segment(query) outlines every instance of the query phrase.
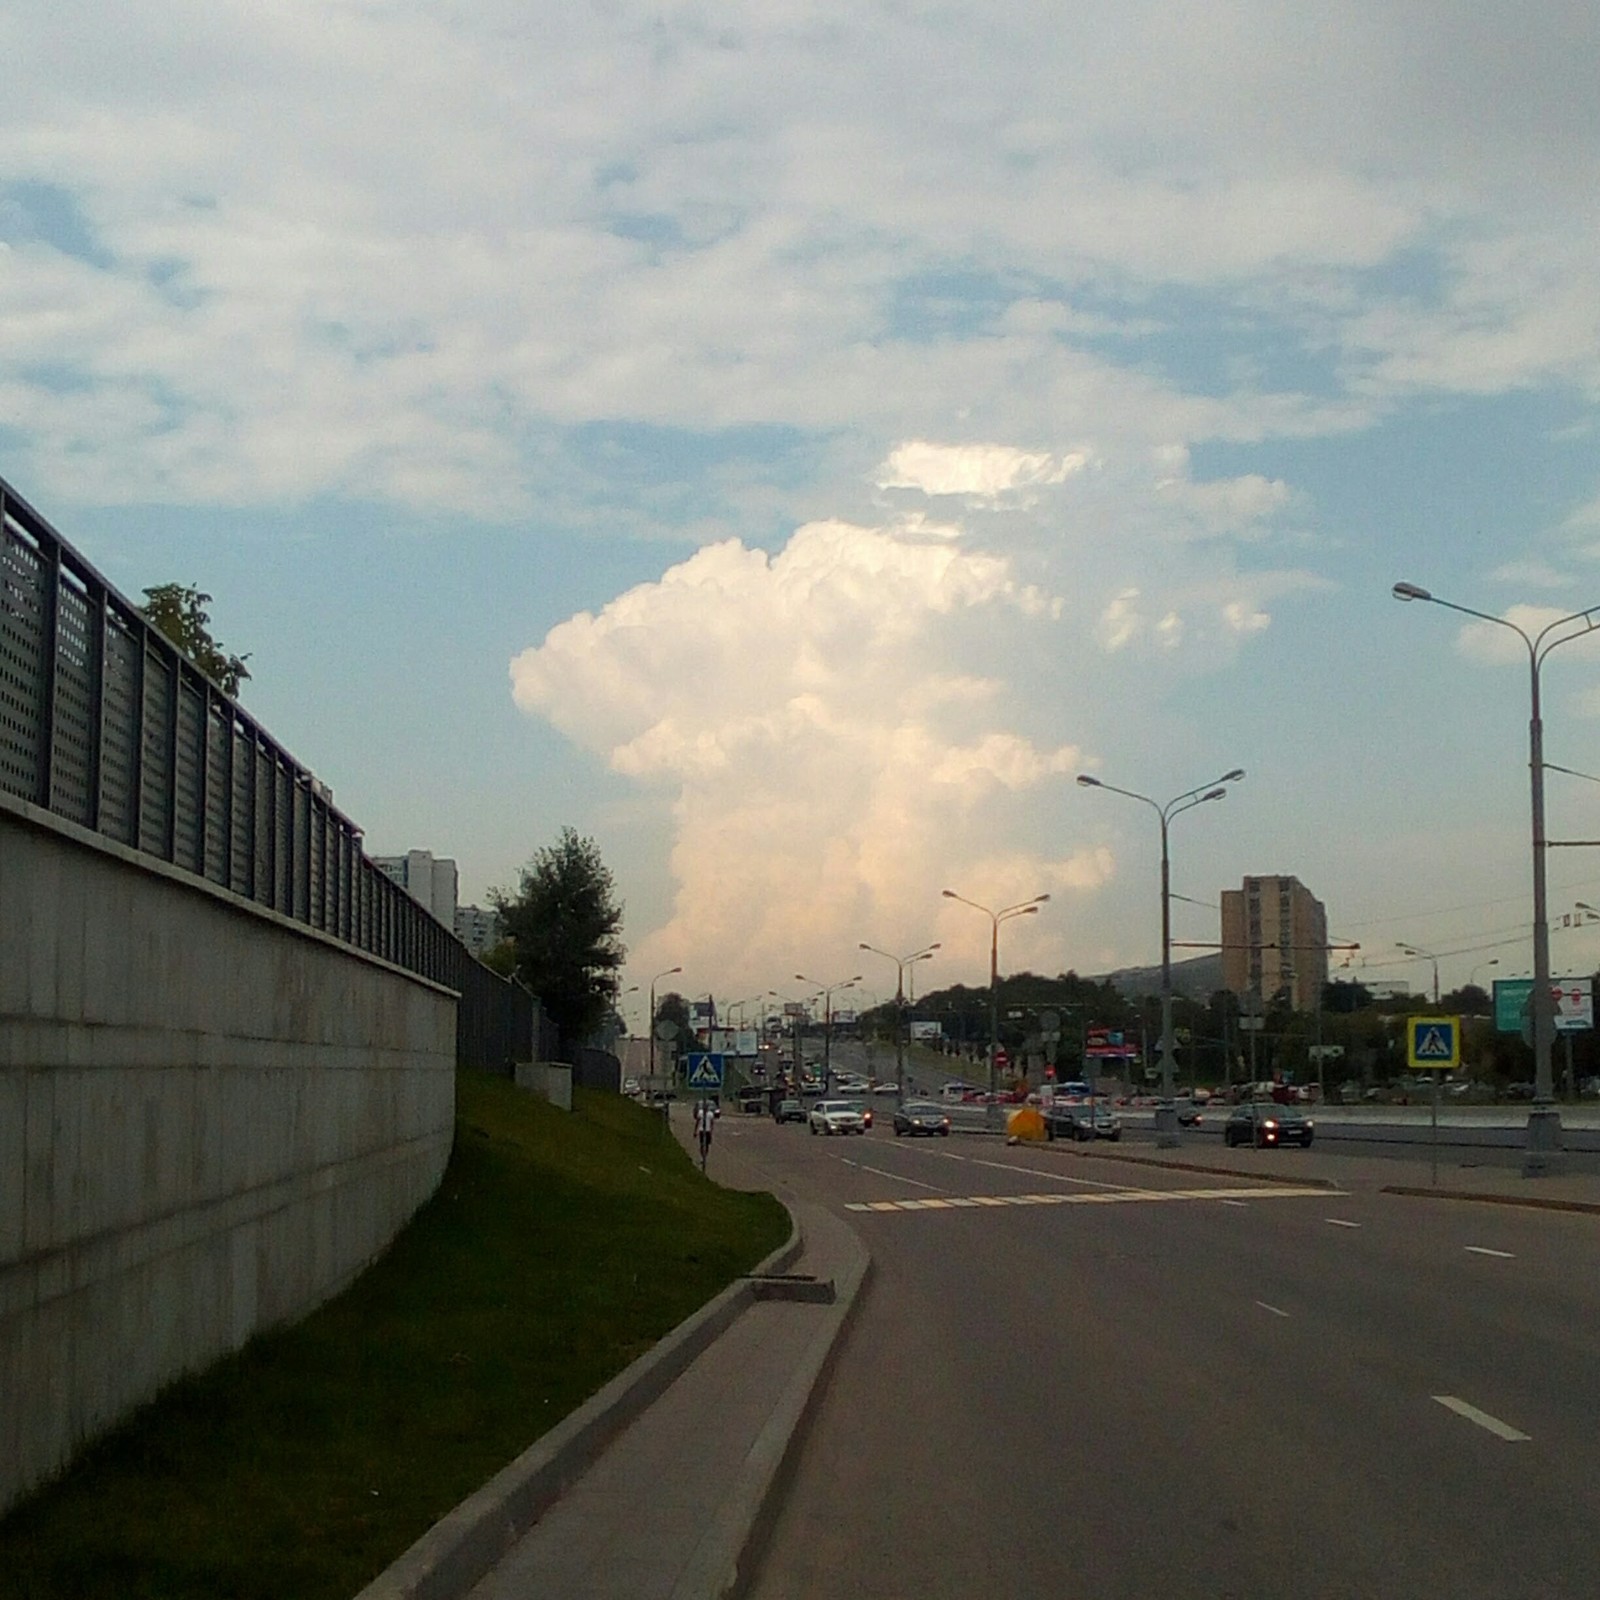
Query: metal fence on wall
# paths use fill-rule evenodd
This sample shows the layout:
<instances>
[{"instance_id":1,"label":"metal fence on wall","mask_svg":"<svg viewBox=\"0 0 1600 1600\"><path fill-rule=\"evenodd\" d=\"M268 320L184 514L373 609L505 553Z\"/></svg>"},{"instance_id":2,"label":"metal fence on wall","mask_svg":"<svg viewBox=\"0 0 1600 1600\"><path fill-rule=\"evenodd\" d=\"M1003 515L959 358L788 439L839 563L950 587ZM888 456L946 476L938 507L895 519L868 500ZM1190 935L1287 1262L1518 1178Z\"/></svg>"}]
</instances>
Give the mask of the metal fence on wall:
<instances>
[{"instance_id":1,"label":"metal fence on wall","mask_svg":"<svg viewBox=\"0 0 1600 1600\"><path fill-rule=\"evenodd\" d=\"M360 829L334 807L328 790L96 572L0 477L0 789L458 992L458 1060L503 1072L532 1053L536 1005L525 991L482 966L453 934L364 856Z\"/></svg>"}]
</instances>

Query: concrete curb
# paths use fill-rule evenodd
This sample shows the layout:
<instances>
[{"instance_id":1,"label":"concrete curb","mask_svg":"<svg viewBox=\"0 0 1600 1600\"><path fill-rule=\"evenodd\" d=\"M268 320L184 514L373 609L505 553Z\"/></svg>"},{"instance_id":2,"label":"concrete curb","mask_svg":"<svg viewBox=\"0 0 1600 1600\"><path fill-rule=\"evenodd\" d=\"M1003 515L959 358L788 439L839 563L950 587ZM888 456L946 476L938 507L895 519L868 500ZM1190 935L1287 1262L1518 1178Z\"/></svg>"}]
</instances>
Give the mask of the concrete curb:
<instances>
[{"instance_id":1,"label":"concrete curb","mask_svg":"<svg viewBox=\"0 0 1600 1600\"><path fill-rule=\"evenodd\" d=\"M1489 1193L1455 1190L1415 1185L1384 1185L1379 1192L1404 1196L1465 1201L1535 1209L1571 1212L1600 1216L1600 1203L1533 1196L1515 1196L1502 1193Z\"/></svg>"},{"instance_id":2,"label":"concrete curb","mask_svg":"<svg viewBox=\"0 0 1600 1600\"><path fill-rule=\"evenodd\" d=\"M356 1600L459 1600L493 1567L605 1450L756 1298L750 1276L737 1281L686 1320L438 1522L356 1596ZM800 1255L804 1240L792 1210L790 1238L758 1266L754 1275L781 1273Z\"/></svg>"},{"instance_id":3,"label":"concrete curb","mask_svg":"<svg viewBox=\"0 0 1600 1600\"><path fill-rule=\"evenodd\" d=\"M1237 1168L1173 1160L1091 1148L1071 1152L1079 1158L1109 1160L1169 1170L1239 1178L1255 1182L1327 1189L1331 1192L1340 1192L1343 1186L1333 1179L1319 1176L1295 1176L1287 1174L1246 1171Z\"/></svg>"},{"instance_id":4,"label":"concrete curb","mask_svg":"<svg viewBox=\"0 0 1600 1600\"><path fill-rule=\"evenodd\" d=\"M852 1230L844 1228L853 1243L853 1257L835 1278L836 1300L795 1367L780 1400L749 1451L720 1513L671 1591L671 1600L738 1600L749 1591L798 1459L799 1450L842 1345L872 1267L871 1257Z\"/></svg>"}]
</instances>

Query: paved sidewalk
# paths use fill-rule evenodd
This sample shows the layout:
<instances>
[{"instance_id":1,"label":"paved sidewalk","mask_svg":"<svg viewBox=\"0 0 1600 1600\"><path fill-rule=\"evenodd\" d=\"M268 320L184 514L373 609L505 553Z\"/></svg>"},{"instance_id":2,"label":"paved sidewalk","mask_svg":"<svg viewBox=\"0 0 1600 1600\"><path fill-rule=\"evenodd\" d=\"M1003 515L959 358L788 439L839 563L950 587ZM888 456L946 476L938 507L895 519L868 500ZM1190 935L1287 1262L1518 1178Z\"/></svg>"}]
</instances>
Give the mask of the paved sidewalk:
<instances>
[{"instance_id":1,"label":"paved sidewalk","mask_svg":"<svg viewBox=\"0 0 1600 1600\"><path fill-rule=\"evenodd\" d=\"M867 1252L847 1223L821 1207L791 1202L800 1253L779 1252L771 1276L743 1280L678 1329L439 1524L357 1598L361 1600L714 1600L739 1595L748 1585L815 1397L819 1395L871 1266ZM731 1152L713 1146L711 1175L737 1186L762 1187ZM690 1136L681 1108L673 1129L686 1144Z\"/></svg>"}]
</instances>

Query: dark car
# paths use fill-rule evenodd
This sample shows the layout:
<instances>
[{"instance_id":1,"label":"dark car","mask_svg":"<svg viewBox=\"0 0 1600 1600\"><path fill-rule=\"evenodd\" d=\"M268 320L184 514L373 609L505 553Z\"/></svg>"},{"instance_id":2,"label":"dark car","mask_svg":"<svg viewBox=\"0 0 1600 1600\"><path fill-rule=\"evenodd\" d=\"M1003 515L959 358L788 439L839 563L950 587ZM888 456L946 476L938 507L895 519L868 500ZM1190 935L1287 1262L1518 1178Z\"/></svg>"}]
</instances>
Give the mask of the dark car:
<instances>
[{"instance_id":1,"label":"dark car","mask_svg":"<svg viewBox=\"0 0 1600 1600\"><path fill-rule=\"evenodd\" d=\"M950 1131L950 1120L942 1106L929 1102L910 1101L898 1106L894 1112L893 1127L896 1135L909 1135L948 1136Z\"/></svg>"},{"instance_id":2,"label":"dark car","mask_svg":"<svg viewBox=\"0 0 1600 1600\"><path fill-rule=\"evenodd\" d=\"M776 1123L794 1122L805 1123L807 1119L806 1109L800 1100L792 1098L785 1098L778 1101L772 1114Z\"/></svg>"},{"instance_id":3,"label":"dark car","mask_svg":"<svg viewBox=\"0 0 1600 1600\"><path fill-rule=\"evenodd\" d=\"M1175 1103L1176 1118L1181 1127L1197 1127L1201 1125L1202 1117L1201 1106L1192 1100L1180 1100Z\"/></svg>"},{"instance_id":4,"label":"dark car","mask_svg":"<svg viewBox=\"0 0 1600 1600\"><path fill-rule=\"evenodd\" d=\"M764 1086L748 1085L738 1090L738 1104L742 1113L762 1113L769 1110L770 1092Z\"/></svg>"},{"instance_id":5,"label":"dark car","mask_svg":"<svg viewBox=\"0 0 1600 1600\"><path fill-rule=\"evenodd\" d=\"M1119 1115L1105 1104L1066 1104L1058 1102L1041 1109L1047 1139L1068 1138L1085 1142L1097 1139L1120 1140L1122 1129Z\"/></svg>"},{"instance_id":6,"label":"dark car","mask_svg":"<svg viewBox=\"0 0 1600 1600\"><path fill-rule=\"evenodd\" d=\"M1269 1102L1250 1102L1236 1107L1229 1113L1223 1132L1226 1145L1252 1144L1256 1149L1294 1143L1309 1149L1314 1139L1314 1121L1298 1108Z\"/></svg>"}]
</instances>

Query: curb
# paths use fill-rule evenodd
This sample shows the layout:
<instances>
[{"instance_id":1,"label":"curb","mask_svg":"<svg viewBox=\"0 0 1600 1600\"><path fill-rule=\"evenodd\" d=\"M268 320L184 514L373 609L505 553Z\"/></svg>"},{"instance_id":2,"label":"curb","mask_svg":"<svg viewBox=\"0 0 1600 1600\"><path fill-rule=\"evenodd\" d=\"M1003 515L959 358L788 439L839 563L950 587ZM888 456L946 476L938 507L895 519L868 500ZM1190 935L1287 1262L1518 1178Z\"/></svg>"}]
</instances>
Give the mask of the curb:
<instances>
[{"instance_id":1,"label":"curb","mask_svg":"<svg viewBox=\"0 0 1600 1600\"><path fill-rule=\"evenodd\" d=\"M798 1461L800 1449L837 1358L872 1268L871 1258L854 1231L841 1223L854 1245L855 1257L835 1280L836 1300L792 1374L779 1401L750 1450L719 1515L671 1591L670 1600L740 1600L749 1592Z\"/></svg>"},{"instance_id":2,"label":"curb","mask_svg":"<svg viewBox=\"0 0 1600 1600\"><path fill-rule=\"evenodd\" d=\"M1286 1174L1245 1171L1234 1168L1100 1150L1096 1149L1073 1151L1078 1158L1110 1160L1170 1170L1240 1178L1255 1182L1321 1188L1340 1193L1343 1187L1335 1180L1319 1176L1293 1176Z\"/></svg>"},{"instance_id":3,"label":"curb","mask_svg":"<svg viewBox=\"0 0 1600 1600\"><path fill-rule=\"evenodd\" d=\"M1600 1216L1600 1203L1529 1196L1516 1196L1499 1193L1487 1193L1408 1185L1384 1185L1378 1192L1395 1195L1465 1201L1553 1211L1562 1211Z\"/></svg>"},{"instance_id":4,"label":"curb","mask_svg":"<svg viewBox=\"0 0 1600 1600\"><path fill-rule=\"evenodd\" d=\"M678 1326L438 1522L356 1595L355 1600L459 1600L496 1564L603 1452L756 1298L753 1278L782 1273L800 1254L803 1242L799 1223L791 1209L791 1233L785 1244Z\"/></svg>"}]
</instances>

